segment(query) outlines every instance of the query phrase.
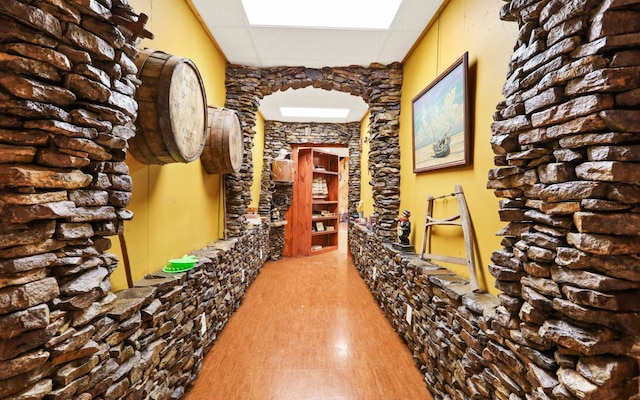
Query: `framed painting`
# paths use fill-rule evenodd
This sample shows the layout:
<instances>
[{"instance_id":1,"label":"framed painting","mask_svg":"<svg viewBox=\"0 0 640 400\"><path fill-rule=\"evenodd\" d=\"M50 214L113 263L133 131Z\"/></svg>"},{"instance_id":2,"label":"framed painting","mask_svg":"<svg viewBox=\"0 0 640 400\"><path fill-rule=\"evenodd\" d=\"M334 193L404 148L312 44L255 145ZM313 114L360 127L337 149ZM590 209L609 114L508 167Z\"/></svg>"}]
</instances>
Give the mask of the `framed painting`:
<instances>
[{"instance_id":1,"label":"framed painting","mask_svg":"<svg viewBox=\"0 0 640 400\"><path fill-rule=\"evenodd\" d=\"M471 164L471 137L469 119L469 100L467 80L468 62L468 52L464 54L412 100L413 134L413 161L414 173L451 167Z\"/></svg>"}]
</instances>

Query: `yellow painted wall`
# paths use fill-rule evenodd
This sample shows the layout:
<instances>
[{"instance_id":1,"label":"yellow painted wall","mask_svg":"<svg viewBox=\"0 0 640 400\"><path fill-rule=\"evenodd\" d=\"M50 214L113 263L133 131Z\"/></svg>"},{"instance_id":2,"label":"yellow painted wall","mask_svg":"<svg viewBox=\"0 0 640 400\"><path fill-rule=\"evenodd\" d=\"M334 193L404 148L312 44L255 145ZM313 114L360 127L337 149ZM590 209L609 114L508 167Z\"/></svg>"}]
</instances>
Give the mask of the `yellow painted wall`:
<instances>
[{"instance_id":1,"label":"yellow painted wall","mask_svg":"<svg viewBox=\"0 0 640 400\"><path fill-rule=\"evenodd\" d=\"M369 133L370 125L370 114L368 111L361 121L361 143L362 147L361 152L361 199L363 203L363 215L369 217L373 212L373 196L372 187L369 183L371 180L371 175L368 169L368 156L370 149L370 145L368 140L370 132Z\"/></svg>"},{"instance_id":2,"label":"yellow painted wall","mask_svg":"<svg viewBox=\"0 0 640 400\"><path fill-rule=\"evenodd\" d=\"M493 278L487 269L492 251L500 248L500 238L494 234L507 224L499 221L498 214L498 200L486 186L488 170L493 167L493 155L490 145L492 115L498 102L503 98L501 92L510 56L517 37L517 24L499 21L499 11L505 2L501 0L451 0L405 62L402 96L400 130L401 162L401 209L411 209L412 234L411 239L419 252L424 235L423 228L428 193L436 196L453 193L455 184L462 185L469 208L479 247L478 274L481 286L495 293ZM461 56L467 50L469 54L469 85L471 97L471 129L473 137L473 165L469 167L460 167L414 174L412 154L412 99ZM437 227L433 240L432 252L464 258L465 254L461 229L451 227ZM450 197L436 203L435 216L442 217L458 214L456 198ZM467 267L454 264L451 268L458 274L468 277Z\"/></svg>"},{"instance_id":3,"label":"yellow painted wall","mask_svg":"<svg viewBox=\"0 0 640 400\"><path fill-rule=\"evenodd\" d=\"M265 140L264 127L264 117L259 111L256 116L256 124L254 128L255 134L253 140L252 156L253 158L253 169L254 173L252 186L251 190L252 200L249 207L258 207L260 198L261 182L261 175L264 163L264 144Z\"/></svg>"},{"instance_id":4,"label":"yellow painted wall","mask_svg":"<svg viewBox=\"0 0 640 400\"><path fill-rule=\"evenodd\" d=\"M178 257L222 237L223 212L221 198L221 176L206 174L199 160L187 164L175 163L161 166L140 164L130 154L127 159L133 181L133 197L128 209L134 212L134 220L125 222L125 237L134 281L141 279L144 274L156 271L166 265L168 259ZM129 3L137 13L146 13L150 18L146 26L156 37L152 40L144 40L140 47L147 47L192 60L198 68L204 82L208 105L225 106L225 60L212 42L185 0L130 0ZM122 260L111 279L114 290L127 287ZM119 239L114 237L111 251L122 258Z\"/></svg>"}]
</instances>

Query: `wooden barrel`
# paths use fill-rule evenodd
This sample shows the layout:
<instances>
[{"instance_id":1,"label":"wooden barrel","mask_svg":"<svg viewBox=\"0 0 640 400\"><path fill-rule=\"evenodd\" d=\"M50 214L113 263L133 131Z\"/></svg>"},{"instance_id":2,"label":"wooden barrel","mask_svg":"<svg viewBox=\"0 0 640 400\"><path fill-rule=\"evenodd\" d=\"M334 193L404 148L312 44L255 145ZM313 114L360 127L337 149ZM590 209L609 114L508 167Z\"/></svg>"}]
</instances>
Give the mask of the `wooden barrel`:
<instances>
[{"instance_id":1,"label":"wooden barrel","mask_svg":"<svg viewBox=\"0 0 640 400\"><path fill-rule=\"evenodd\" d=\"M293 160L284 159L282 160L272 160L272 180L278 182L293 182L294 178L294 173Z\"/></svg>"},{"instance_id":2,"label":"wooden barrel","mask_svg":"<svg viewBox=\"0 0 640 400\"><path fill-rule=\"evenodd\" d=\"M218 107L208 106L208 121L207 132L205 140L204 148L200 157L203 166L206 172L212 174L218 174L237 173L241 169L243 158L243 136L238 117L235 111Z\"/></svg>"},{"instance_id":3,"label":"wooden barrel","mask_svg":"<svg viewBox=\"0 0 640 400\"><path fill-rule=\"evenodd\" d=\"M206 132L207 118L206 94L199 71L191 60L151 49L141 51L135 61L138 68L138 77L142 82L136 92L135 97L138 103L137 135L129 141L131 154L141 163L150 164L162 164L179 162L188 163L198 158L203 150Z\"/></svg>"}]
</instances>

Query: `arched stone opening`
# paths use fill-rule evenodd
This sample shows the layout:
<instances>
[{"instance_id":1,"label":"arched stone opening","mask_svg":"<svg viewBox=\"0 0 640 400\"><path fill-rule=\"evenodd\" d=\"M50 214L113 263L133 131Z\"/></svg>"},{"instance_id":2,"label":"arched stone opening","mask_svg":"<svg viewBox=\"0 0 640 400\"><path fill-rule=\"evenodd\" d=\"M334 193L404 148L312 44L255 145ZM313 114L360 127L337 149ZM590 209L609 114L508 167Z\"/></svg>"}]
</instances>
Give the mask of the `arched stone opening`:
<instances>
[{"instance_id":1,"label":"arched stone opening","mask_svg":"<svg viewBox=\"0 0 640 400\"><path fill-rule=\"evenodd\" d=\"M348 149L349 202L344 211L354 215L357 211L357 205L360 199L361 122L364 112L368 110L368 106L361 97L344 92L330 94L327 90L309 86L304 89L295 89L287 90L287 97L283 97L285 91L279 91L264 97L260 104L260 109L265 118L264 135L264 160L261 179L262 187L258 211L261 216L268 216L272 210L277 214L282 214L288 207L279 200L285 200L276 195L279 201L272 202L271 192L279 191L287 186L281 181L274 182L271 178L271 168L272 160L279 156L283 150L292 155L292 150L295 145L313 146L342 147ZM284 122L275 108L294 105L300 100L305 101L312 96L315 104L339 108L347 107L351 109L347 118L348 122L311 122L307 120ZM288 188L287 192L293 192ZM292 195L288 195L289 201Z\"/></svg>"},{"instance_id":2,"label":"arched stone opening","mask_svg":"<svg viewBox=\"0 0 640 400\"><path fill-rule=\"evenodd\" d=\"M239 173L225 175L227 211L226 218L228 236L240 236L245 230L245 214L250 200L250 189L254 172L251 153L256 117L260 102L265 96L292 88L297 89L310 86L327 90L335 90L361 97L369 105L371 147L369 168L372 175L374 210L373 218L377 220L376 232L386 240L394 237L393 220L396 215L400 202L399 194L400 172L399 141L399 121L402 78L402 66L398 62L387 66L376 64L366 67L357 66L343 67L327 67L319 69L300 67L283 67L261 68L248 66L228 65L226 73L227 96L225 106L238 112L244 137L243 167ZM359 138L350 137L349 146L359 146Z\"/></svg>"},{"instance_id":3,"label":"arched stone opening","mask_svg":"<svg viewBox=\"0 0 640 400\"><path fill-rule=\"evenodd\" d=\"M260 200L258 210L261 216L270 216L275 210L275 219L280 220L291 205L293 198L293 182L289 184L273 181L271 175L271 162L279 153L282 148L291 154L295 146L336 146L345 147L349 150L348 215L355 214L360 197L360 163L361 159L360 122L342 123L286 122L267 120L265 124L265 139L264 162L262 171ZM272 228L270 232L271 244L271 257L274 261L280 258L284 250L285 234L285 227L272 219Z\"/></svg>"}]
</instances>

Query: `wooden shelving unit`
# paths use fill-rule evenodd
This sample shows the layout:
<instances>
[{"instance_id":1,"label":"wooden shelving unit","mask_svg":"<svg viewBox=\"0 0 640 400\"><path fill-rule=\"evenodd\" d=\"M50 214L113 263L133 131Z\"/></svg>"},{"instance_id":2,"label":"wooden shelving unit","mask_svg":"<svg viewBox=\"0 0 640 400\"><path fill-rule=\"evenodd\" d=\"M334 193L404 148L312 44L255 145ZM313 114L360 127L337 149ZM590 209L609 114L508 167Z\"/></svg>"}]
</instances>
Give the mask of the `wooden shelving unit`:
<instances>
[{"instance_id":1,"label":"wooden shelving unit","mask_svg":"<svg viewBox=\"0 0 640 400\"><path fill-rule=\"evenodd\" d=\"M289 232L288 249L285 249L285 255L289 256L304 255L312 255L338 249L339 212L338 205L339 155L307 147L299 147L295 153L294 157L297 161L293 201L291 209L293 223Z\"/></svg>"}]
</instances>

